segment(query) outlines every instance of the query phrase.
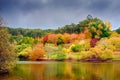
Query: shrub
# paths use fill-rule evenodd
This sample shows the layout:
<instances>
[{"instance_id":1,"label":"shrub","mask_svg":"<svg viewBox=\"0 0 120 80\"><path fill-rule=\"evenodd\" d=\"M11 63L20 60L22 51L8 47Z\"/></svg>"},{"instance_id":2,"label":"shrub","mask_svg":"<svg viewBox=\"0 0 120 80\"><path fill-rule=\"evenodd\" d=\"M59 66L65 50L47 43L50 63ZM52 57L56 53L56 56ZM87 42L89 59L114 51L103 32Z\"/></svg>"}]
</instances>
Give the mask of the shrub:
<instances>
[{"instance_id":1,"label":"shrub","mask_svg":"<svg viewBox=\"0 0 120 80\"><path fill-rule=\"evenodd\" d=\"M56 45L58 41L58 38L56 34L49 34L48 37L48 42L51 43L55 44Z\"/></svg>"},{"instance_id":2,"label":"shrub","mask_svg":"<svg viewBox=\"0 0 120 80\"><path fill-rule=\"evenodd\" d=\"M24 43L20 45L17 45L16 52L19 53L21 52L28 47L32 46L28 44L24 44Z\"/></svg>"},{"instance_id":3,"label":"shrub","mask_svg":"<svg viewBox=\"0 0 120 80\"><path fill-rule=\"evenodd\" d=\"M74 33L70 35L70 42L75 42L76 39L77 41L78 34L74 34Z\"/></svg>"},{"instance_id":4,"label":"shrub","mask_svg":"<svg viewBox=\"0 0 120 80\"><path fill-rule=\"evenodd\" d=\"M66 59L66 55L64 51L59 51L55 53L56 55L56 59L58 60L62 60Z\"/></svg>"},{"instance_id":5,"label":"shrub","mask_svg":"<svg viewBox=\"0 0 120 80\"><path fill-rule=\"evenodd\" d=\"M83 50L83 45L81 44L77 44L73 46L72 45L71 50L74 52L78 52L82 50Z\"/></svg>"},{"instance_id":6,"label":"shrub","mask_svg":"<svg viewBox=\"0 0 120 80\"><path fill-rule=\"evenodd\" d=\"M35 45L32 52L29 57L31 60L38 60L44 57L44 55L45 51L42 43L39 43Z\"/></svg>"},{"instance_id":7,"label":"shrub","mask_svg":"<svg viewBox=\"0 0 120 80\"><path fill-rule=\"evenodd\" d=\"M112 51L116 50L116 49L115 45L114 46L111 40L111 39L106 38L102 38L97 44L96 46L101 49L103 50L108 49L112 50ZM120 44L116 42L115 44L116 44Z\"/></svg>"},{"instance_id":8,"label":"shrub","mask_svg":"<svg viewBox=\"0 0 120 80\"><path fill-rule=\"evenodd\" d=\"M95 47L98 40L96 38L92 38L94 39L91 39L90 43L91 47Z\"/></svg>"},{"instance_id":9,"label":"shrub","mask_svg":"<svg viewBox=\"0 0 120 80\"><path fill-rule=\"evenodd\" d=\"M47 45L45 47L46 52L46 56L51 59L62 60L66 59L66 51L61 47L60 46L58 47Z\"/></svg>"},{"instance_id":10,"label":"shrub","mask_svg":"<svg viewBox=\"0 0 120 80\"><path fill-rule=\"evenodd\" d=\"M86 40L81 40L79 43L83 45L83 50L88 51L91 47L90 43L90 39L84 39Z\"/></svg>"},{"instance_id":11,"label":"shrub","mask_svg":"<svg viewBox=\"0 0 120 80\"><path fill-rule=\"evenodd\" d=\"M21 59L28 59L30 54L31 54L32 50L32 48L30 47L25 48L23 51L22 50L19 54L18 52L18 57Z\"/></svg>"},{"instance_id":12,"label":"shrub","mask_svg":"<svg viewBox=\"0 0 120 80\"><path fill-rule=\"evenodd\" d=\"M104 60L104 59L108 59L113 57L113 50L107 49L107 48L103 50L102 49L98 47L93 47L95 48L91 48L90 51L89 50L87 54L89 58L93 56L93 54L95 58L100 58Z\"/></svg>"},{"instance_id":13,"label":"shrub","mask_svg":"<svg viewBox=\"0 0 120 80\"><path fill-rule=\"evenodd\" d=\"M57 34L58 42L57 40L57 45L61 45L64 44L63 39L63 35L61 34Z\"/></svg>"},{"instance_id":14,"label":"shrub","mask_svg":"<svg viewBox=\"0 0 120 80\"><path fill-rule=\"evenodd\" d=\"M112 37L108 40L110 40L112 44L113 45L117 48L120 48L120 37L114 36L116 37Z\"/></svg>"},{"instance_id":15,"label":"shrub","mask_svg":"<svg viewBox=\"0 0 120 80\"><path fill-rule=\"evenodd\" d=\"M29 59L30 57L30 60L35 60L33 61L38 60L44 57L44 55L45 51L41 49L34 49L30 55Z\"/></svg>"},{"instance_id":16,"label":"shrub","mask_svg":"<svg viewBox=\"0 0 120 80\"><path fill-rule=\"evenodd\" d=\"M53 45L54 44L46 44L45 47L45 54L47 58L51 58L51 57L58 49L58 47Z\"/></svg>"},{"instance_id":17,"label":"shrub","mask_svg":"<svg viewBox=\"0 0 120 80\"><path fill-rule=\"evenodd\" d=\"M88 51L81 51L80 54L80 59L84 59L88 57L87 52Z\"/></svg>"},{"instance_id":18,"label":"shrub","mask_svg":"<svg viewBox=\"0 0 120 80\"><path fill-rule=\"evenodd\" d=\"M62 38L64 43L65 44L70 43L70 34L66 33L64 33Z\"/></svg>"},{"instance_id":19,"label":"shrub","mask_svg":"<svg viewBox=\"0 0 120 80\"><path fill-rule=\"evenodd\" d=\"M99 57L103 59L109 59L113 58L113 51L109 49L104 49L106 50L102 51L103 52L99 54Z\"/></svg>"},{"instance_id":20,"label":"shrub","mask_svg":"<svg viewBox=\"0 0 120 80\"><path fill-rule=\"evenodd\" d=\"M45 36L45 38L44 36L42 40L43 42L44 45L48 40L48 36Z\"/></svg>"}]
</instances>

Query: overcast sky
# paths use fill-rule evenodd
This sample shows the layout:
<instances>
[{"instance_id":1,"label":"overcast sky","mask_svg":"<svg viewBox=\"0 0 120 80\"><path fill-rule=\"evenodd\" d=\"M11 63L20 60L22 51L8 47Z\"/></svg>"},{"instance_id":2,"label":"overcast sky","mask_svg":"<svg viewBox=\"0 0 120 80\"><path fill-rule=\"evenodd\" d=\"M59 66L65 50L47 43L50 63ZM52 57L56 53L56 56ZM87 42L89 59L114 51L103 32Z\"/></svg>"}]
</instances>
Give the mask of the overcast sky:
<instances>
[{"instance_id":1,"label":"overcast sky","mask_svg":"<svg viewBox=\"0 0 120 80\"><path fill-rule=\"evenodd\" d=\"M93 17L97 17L105 21L109 21L112 23L113 29L118 29L116 28L120 27L120 0L0 0L0 16L2 16L5 20L6 21L8 26L11 27L15 27L32 28L42 28L40 29L57 28L63 26L67 24L76 23L78 23L83 20L87 18L85 17L89 14L93 16Z\"/></svg>"}]
</instances>

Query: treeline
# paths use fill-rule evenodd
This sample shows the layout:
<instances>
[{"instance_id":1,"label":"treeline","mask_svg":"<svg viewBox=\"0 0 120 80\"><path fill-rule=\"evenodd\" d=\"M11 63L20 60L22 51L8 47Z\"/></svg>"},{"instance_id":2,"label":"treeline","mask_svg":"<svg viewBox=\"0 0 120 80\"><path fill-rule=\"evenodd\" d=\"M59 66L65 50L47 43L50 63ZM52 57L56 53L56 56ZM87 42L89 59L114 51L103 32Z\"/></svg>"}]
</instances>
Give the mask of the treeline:
<instances>
[{"instance_id":1,"label":"treeline","mask_svg":"<svg viewBox=\"0 0 120 80\"><path fill-rule=\"evenodd\" d=\"M58 27L58 29L48 29L44 30L40 29L31 29L17 28L8 28L9 33L13 35L14 36L23 35L21 36L28 37L33 37L33 38L46 36L46 35L54 33L52 34L56 34L61 33L62 34L67 33L71 34L74 33L79 34L79 33L84 31L85 27L87 27L92 23L97 22L101 22L103 21L98 18L93 18L89 16L88 15L86 19L82 21L77 24L71 23L73 24L66 25L62 27ZM119 27L116 31L115 29L116 32L120 34L120 29Z\"/></svg>"},{"instance_id":2,"label":"treeline","mask_svg":"<svg viewBox=\"0 0 120 80\"><path fill-rule=\"evenodd\" d=\"M41 37L47 35L49 33L53 33L55 31L51 29L44 30L40 29L31 29L17 28L8 28L9 33L13 35L14 36L23 35L21 36L28 37L34 37L32 38Z\"/></svg>"},{"instance_id":3,"label":"treeline","mask_svg":"<svg viewBox=\"0 0 120 80\"><path fill-rule=\"evenodd\" d=\"M119 35L120 33L120 26L119 28L115 30Z\"/></svg>"},{"instance_id":4,"label":"treeline","mask_svg":"<svg viewBox=\"0 0 120 80\"><path fill-rule=\"evenodd\" d=\"M73 24L62 26L64 27L58 27L58 29L49 29L45 30L39 29L31 29L17 28L8 28L9 33L13 35L14 36L23 35L21 36L30 37L36 38L37 37L42 37L46 35L54 33L55 34L62 33L60 34L67 33L71 34L74 33L79 34L79 33L84 31L85 27L88 27L89 24L93 22L101 21L103 21L97 18L92 18L90 19L88 18L82 21L77 24L71 23Z\"/></svg>"},{"instance_id":5,"label":"treeline","mask_svg":"<svg viewBox=\"0 0 120 80\"><path fill-rule=\"evenodd\" d=\"M64 27L60 27L54 32L59 33L69 33L70 34L75 33L79 33L84 31L85 27L87 27L91 24L89 23L98 22L98 21L101 22L103 21L98 18L92 18L86 17L88 18L82 21L77 24L71 23L73 24L62 26Z\"/></svg>"}]
</instances>

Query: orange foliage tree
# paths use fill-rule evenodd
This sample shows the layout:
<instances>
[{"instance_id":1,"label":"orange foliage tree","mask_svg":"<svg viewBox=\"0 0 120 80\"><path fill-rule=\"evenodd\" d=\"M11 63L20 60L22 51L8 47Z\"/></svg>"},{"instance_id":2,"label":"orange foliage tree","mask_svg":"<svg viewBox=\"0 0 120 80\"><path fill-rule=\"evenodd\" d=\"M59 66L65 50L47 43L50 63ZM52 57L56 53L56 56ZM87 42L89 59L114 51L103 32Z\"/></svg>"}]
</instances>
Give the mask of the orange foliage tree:
<instances>
[{"instance_id":1,"label":"orange foliage tree","mask_svg":"<svg viewBox=\"0 0 120 80\"><path fill-rule=\"evenodd\" d=\"M41 43L39 43L35 45L32 52L29 57L31 61L32 60L38 60L44 57L45 50L44 49L44 45Z\"/></svg>"},{"instance_id":2,"label":"orange foliage tree","mask_svg":"<svg viewBox=\"0 0 120 80\"><path fill-rule=\"evenodd\" d=\"M84 31L85 37L86 39L91 38L91 34L88 29L88 27L85 27Z\"/></svg>"},{"instance_id":3,"label":"orange foliage tree","mask_svg":"<svg viewBox=\"0 0 120 80\"><path fill-rule=\"evenodd\" d=\"M75 42L73 41L77 40L78 34L74 34L74 33L70 35L70 42Z\"/></svg>"},{"instance_id":4,"label":"orange foliage tree","mask_svg":"<svg viewBox=\"0 0 120 80\"><path fill-rule=\"evenodd\" d=\"M70 34L66 33L64 33L62 37L64 44L69 43L70 43Z\"/></svg>"},{"instance_id":5,"label":"orange foliage tree","mask_svg":"<svg viewBox=\"0 0 120 80\"><path fill-rule=\"evenodd\" d=\"M56 46L58 39L58 38L56 34L49 34L48 37L48 42L51 43L55 44Z\"/></svg>"},{"instance_id":6,"label":"orange foliage tree","mask_svg":"<svg viewBox=\"0 0 120 80\"><path fill-rule=\"evenodd\" d=\"M85 34L82 32L78 34L78 40L82 40L85 39Z\"/></svg>"}]
</instances>

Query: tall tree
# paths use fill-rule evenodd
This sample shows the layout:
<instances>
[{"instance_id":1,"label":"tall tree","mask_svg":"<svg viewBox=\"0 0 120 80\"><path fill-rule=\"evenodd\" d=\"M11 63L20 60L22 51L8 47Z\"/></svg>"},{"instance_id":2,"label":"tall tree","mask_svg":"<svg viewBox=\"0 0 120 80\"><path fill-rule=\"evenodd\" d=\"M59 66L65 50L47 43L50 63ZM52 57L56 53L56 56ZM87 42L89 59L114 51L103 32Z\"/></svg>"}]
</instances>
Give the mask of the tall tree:
<instances>
[{"instance_id":1,"label":"tall tree","mask_svg":"<svg viewBox=\"0 0 120 80\"><path fill-rule=\"evenodd\" d=\"M11 44L10 40L10 36L8 32L6 27L3 27L4 23L1 21L3 21L1 17L0 20L0 74L4 73L8 73L11 69L12 68L13 68L16 57L14 50L14 46L15 45Z\"/></svg>"}]
</instances>

